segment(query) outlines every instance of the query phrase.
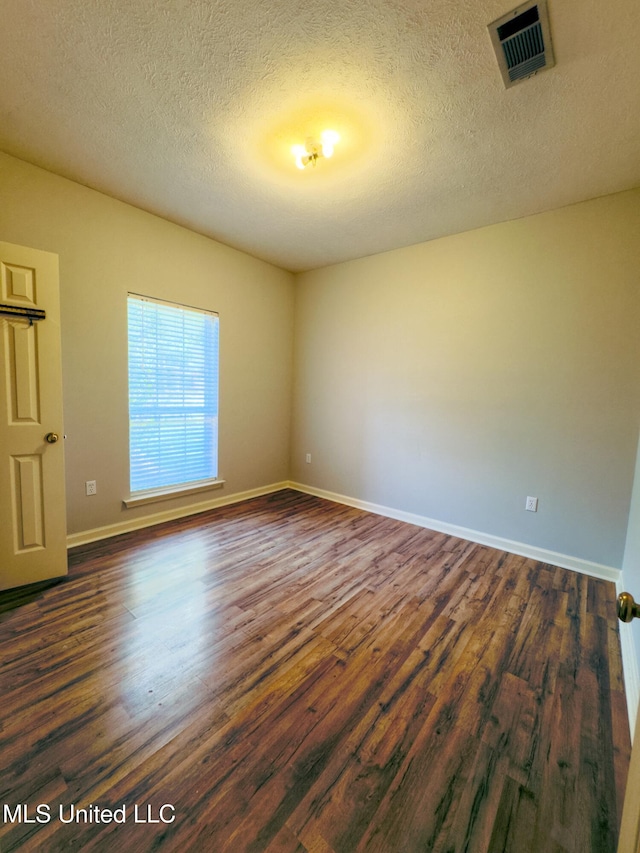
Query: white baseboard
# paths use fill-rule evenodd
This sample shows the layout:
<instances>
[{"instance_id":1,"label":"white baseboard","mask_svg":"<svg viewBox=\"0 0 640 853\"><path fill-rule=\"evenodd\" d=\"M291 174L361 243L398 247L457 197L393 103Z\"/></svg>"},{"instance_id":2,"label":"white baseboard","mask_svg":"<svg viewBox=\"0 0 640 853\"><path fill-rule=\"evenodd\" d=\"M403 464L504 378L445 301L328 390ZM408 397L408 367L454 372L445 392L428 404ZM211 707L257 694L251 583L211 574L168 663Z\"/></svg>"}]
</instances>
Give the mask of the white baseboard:
<instances>
[{"instance_id":1,"label":"white baseboard","mask_svg":"<svg viewBox=\"0 0 640 853\"><path fill-rule=\"evenodd\" d=\"M363 501L302 484L291 482L290 488L315 496L384 516L457 537L563 568L571 569L587 575L617 583L621 575L621 571L615 568L500 537L426 517Z\"/></svg>"},{"instance_id":2,"label":"white baseboard","mask_svg":"<svg viewBox=\"0 0 640 853\"><path fill-rule=\"evenodd\" d=\"M616 586L616 594L622 591L622 571L615 568L503 538L418 515L371 503L291 481L288 487L301 492L430 529L498 549L560 567L570 569L596 578L613 582ZM633 738L640 694L640 678L637 658L630 627L620 623L620 642L630 729Z\"/></svg>"},{"instance_id":3,"label":"white baseboard","mask_svg":"<svg viewBox=\"0 0 640 853\"><path fill-rule=\"evenodd\" d=\"M265 495L288 488L328 500L454 536L484 545L575 571L619 584L622 572L618 569L523 543L518 542L423 516L360 500L292 481L283 481L262 487L212 499L176 509L167 510L104 526L67 535L67 544L69 548L152 526Z\"/></svg>"},{"instance_id":4,"label":"white baseboard","mask_svg":"<svg viewBox=\"0 0 640 853\"><path fill-rule=\"evenodd\" d=\"M107 538L157 525L163 523L203 512L220 507L237 503L285 489L291 486L288 481L278 483L230 495L216 498L179 508L137 517L133 519L72 534L67 535L67 548L77 547Z\"/></svg>"},{"instance_id":5,"label":"white baseboard","mask_svg":"<svg viewBox=\"0 0 640 853\"><path fill-rule=\"evenodd\" d=\"M616 595L623 590L622 571L615 568L503 538L418 515L401 511L291 481L288 487L304 493L433 530L563 568L567 568L592 577L613 582L616 586ZM633 738L640 695L640 677L636 652L630 627L621 623L620 628L621 653L631 736Z\"/></svg>"},{"instance_id":6,"label":"white baseboard","mask_svg":"<svg viewBox=\"0 0 640 853\"><path fill-rule=\"evenodd\" d=\"M614 583L618 592L622 591L622 572L618 569L474 530L418 515L371 503L291 481L284 481L266 486L213 499L177 509L168 510L73 534L67 535L67 547L70 548L141 529L265 495L288 488L321 498L454 536L494 548L578 572ZM629 626L620 625L620 639L630 726L633 737L640 693L640 677L633 639Z\"/></svg>"}]
</instances>

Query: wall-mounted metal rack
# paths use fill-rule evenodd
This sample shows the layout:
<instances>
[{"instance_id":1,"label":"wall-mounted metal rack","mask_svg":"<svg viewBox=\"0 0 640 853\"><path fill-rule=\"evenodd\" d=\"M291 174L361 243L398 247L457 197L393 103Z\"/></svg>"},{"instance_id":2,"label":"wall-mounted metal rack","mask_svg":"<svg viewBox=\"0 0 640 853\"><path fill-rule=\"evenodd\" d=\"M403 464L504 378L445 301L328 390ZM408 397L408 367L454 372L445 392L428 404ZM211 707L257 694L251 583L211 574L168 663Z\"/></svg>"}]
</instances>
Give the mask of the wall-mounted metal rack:
<instances>
[{"instance_id":1,"label":"wall-mounted metal rack","mask_svg":"<svg viewBox=\"0 0 640 853\"><path fill-rule=\"evenodd\" d=\"M46 310L33 307L26 307L0 303L0 315L15 318L23 318L28 319L31 325L35 321L44 320L46 317Z\"/></svg>"}]
</instances>

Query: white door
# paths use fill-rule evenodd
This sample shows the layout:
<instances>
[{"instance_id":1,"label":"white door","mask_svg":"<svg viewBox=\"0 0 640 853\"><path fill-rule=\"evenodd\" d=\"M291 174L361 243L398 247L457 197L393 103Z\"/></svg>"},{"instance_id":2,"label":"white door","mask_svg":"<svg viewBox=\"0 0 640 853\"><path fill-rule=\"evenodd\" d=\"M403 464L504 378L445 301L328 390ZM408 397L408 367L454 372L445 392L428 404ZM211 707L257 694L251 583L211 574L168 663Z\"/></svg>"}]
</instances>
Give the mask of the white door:
<instances>
[{"instance_id":1,"label":"white door","mask_svg":"<svg viewBox=\"0 0 640 853\"><path fill-rule=\"evenodd\" d=\"M640 706L636 719L636 723L625 796L618 849L618 853L639 853L640 849Z\"/></svg>"},{"instance_id":2,"label":"white door","mask_svg":"<svg viewBox=\"0 0 640 853\"><path fill-rule=\"evenodd\" d=\"M31 322L25 318L0 313L0 590L65 575L67 570L62 403L62 384L58 273L58 255L0 242L0 304L19 309L45 309L45 318Z\"/></svg>"},{"instance_id":3,"label":"white door","mask_svg":"<svg viewBox=\"0 0 640 853\"><path fill-rule=\"evenodd\" d=\"M618 853L639 853L640 849L640 703L636 715L635 730L633 736L633 743L626 785L618 848ZM627 592L623 592L617 598L617 615L621 622L628 623L640 615L640 609L634 600L632 595Z\"/></svg>"}]
</instances>

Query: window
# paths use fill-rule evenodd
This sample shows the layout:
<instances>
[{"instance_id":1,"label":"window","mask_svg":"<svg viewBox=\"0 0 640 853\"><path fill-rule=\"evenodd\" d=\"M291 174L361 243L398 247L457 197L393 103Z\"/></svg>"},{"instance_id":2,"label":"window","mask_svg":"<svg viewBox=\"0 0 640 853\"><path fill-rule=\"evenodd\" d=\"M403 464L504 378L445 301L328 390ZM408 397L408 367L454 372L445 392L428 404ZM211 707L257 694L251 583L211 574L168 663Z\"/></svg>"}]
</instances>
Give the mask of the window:
<instances>
[{"instance_id":1,"label":"window","mask_svg":"<svg viewBox=\"0 0 640 853\"><path fill-rule=\"evenodd\" d=\"M157 489L177 488L217 478L219 318L217 314L130 294L128 301L130 470L130 488L132 494Z\"/></svg>"}]
</instances>

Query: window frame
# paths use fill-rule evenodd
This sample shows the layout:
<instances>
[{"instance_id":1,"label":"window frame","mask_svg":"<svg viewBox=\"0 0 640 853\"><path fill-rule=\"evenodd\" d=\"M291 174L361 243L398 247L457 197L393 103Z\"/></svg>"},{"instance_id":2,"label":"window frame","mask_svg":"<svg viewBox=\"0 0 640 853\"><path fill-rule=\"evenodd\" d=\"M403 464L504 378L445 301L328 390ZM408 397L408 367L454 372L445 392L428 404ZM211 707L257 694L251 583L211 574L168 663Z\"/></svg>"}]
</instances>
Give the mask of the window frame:
<instances>
[{"instance_id":1,"label":"window frame","mask_svg":"<svg viewBox=\"0 0 640 853\"><path fill-rule=\"evenodd\" d=\"M218 428L219 406L220 317L218 312L128 291L127 296L127 376L129 493L123 502L128 507L144 504L179 496L193 494L221 487L225 481L219 476L219 432ZM215 385L213 405L216 419L213 466L214 476L132 490L133 480L132 455L133 447L132 440L133 424L136 416L140 417L143 407L136 413L134 404L132 407L132 330L130 309L132 302L148 303L184 312L185 317L191 314L202 314L215 319L216 326L212 331L215 339L214 364L208 366L215 376ZM186 405L183 400L184 409L175 411L175 402L171 407L174 411L174 416L187 418L197 416L197 407ZM157 398L162 382L162 376L156 361L153 391ZM150 417L156 416L159 431L162 417L162 405L155 409L149 409ZM211 414L205 398L202 407L202 417L206 420ZM206 344L202 347L203 359ZM186 394L184 383L182 395Z\"/></svg>"}]
</instances>

